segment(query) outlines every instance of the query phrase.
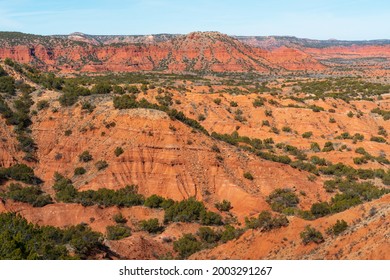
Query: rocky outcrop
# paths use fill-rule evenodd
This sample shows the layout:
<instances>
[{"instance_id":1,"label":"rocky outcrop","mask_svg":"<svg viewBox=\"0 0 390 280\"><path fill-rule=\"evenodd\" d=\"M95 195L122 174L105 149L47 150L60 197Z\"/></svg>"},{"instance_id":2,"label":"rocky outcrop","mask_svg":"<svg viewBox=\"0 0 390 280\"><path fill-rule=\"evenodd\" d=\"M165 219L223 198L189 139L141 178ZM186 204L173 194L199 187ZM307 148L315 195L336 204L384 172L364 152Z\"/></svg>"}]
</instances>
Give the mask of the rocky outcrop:
<instances>
[{"instance_id":1,"label":"rocky outcrop","mask_svg":"<svg viewBox=\"0 0 390 280\"><path fill-rule=\"evenodd\" d=\"M187 35L176 36L171 39L147 44L121 44L99 45L95 42L86 42L80 43L70 40L52 38L48 41L44 41L40 36L36 39L11 41L0 41L0 59L8 57L22 63L30 63L49 70L97 72L102 71L148 71L153 70L183 72L247 72L251 71L260 72L267 72L284 69L293 70L319 69L324 67L309 55L300 53L296 50L289 50L271 52L249 46L229 36L216 32L195 32Z\"/></svg>"},{"instance_id":2,"label":"rocky outcrop","mask_svg":"<svg viewBox=\"0 0 390 280\"><path fill-rule=\"evenodd\" d=\"M300 70L316 71L334 67L342 67L348 64L359 67L382 68L388 68L390 63L390 45L387 40L363 41L314 40L291 37L263 37L229 36L216 32L194 32L187 35L172 35L166 34L142 36L97 36L75 33L68 36L41 36L18 33L5 33L0 33L0 59L8 57L23 63L30 63L48 70L60 70L64 72L82 71L87 72L116 71L149 71L154 70L176 72L247 72L251 71L265 73L283 70L295 71Z\"/></svg>"}]
</instances>

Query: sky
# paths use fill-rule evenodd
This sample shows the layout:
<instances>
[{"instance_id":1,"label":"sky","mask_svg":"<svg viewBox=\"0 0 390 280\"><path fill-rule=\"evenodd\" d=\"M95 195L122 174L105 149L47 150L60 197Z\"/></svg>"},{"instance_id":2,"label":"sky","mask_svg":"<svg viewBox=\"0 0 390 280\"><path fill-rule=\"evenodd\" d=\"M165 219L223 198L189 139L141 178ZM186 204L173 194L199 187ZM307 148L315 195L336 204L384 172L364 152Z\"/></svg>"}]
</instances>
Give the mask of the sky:
<instances>
[{"instance_id":1,"label":"sky","mask_svg":"<svg viewBox=\"0 0 390 280\"><path fill-rule=\"evenodd\" d=\"M98 35L141 35L165 33L180 34L186 34L195 31L218 31L229 35L266 36L270 35L293 36L304 38L323 39L363 40L376 39L390 39L390 0L248 0L92 0L0 0L0 31L16 31L41 35L68 34L75 32Z\"/></svg>"}]
</instances>

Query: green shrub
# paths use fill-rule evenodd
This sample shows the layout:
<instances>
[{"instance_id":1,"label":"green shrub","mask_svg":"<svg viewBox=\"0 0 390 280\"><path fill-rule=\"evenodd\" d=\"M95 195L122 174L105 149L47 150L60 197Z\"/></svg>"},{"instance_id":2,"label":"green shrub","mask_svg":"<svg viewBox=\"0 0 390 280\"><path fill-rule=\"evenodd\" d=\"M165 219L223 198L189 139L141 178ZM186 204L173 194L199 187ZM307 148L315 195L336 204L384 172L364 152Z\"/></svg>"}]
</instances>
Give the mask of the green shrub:
<instances>
[{"instance_id":1,"label":"green shrub","mask_svg":"<svg viewBox=\"0 0 390 280\"><path fill-rule=\"evenodd\" d=\"M129 207L137 205L142 205L144 202L144 197L140 194L137 193L138 189L136 185L129 185L116 191L107 189L105 188L101 188L96 191L91 190L79 192L76 190L72 184L72 181L66 178L60 174L56 173L55 176L55 183L53 188L56 192L56 196L57 200L62 201L68 203L79 203L85 206L98 205L106 207L114 206L115 205L119 207Z\"/></svg>"},{"instance_id":2,"label":"green shrub","mask_svg":"<svg viewBox=\"0 0 390 280\"><path fill-rule=\"evenodd\" d=\"M209 211L202 211L200 214L200 223L203 225L223 225L222 218L219 214Z\"/></svg>"},{"instance_id":3,"label":"green shrub","mask_svg":"<svg viewBox=\"0 0 390 280\"><path fill-rule=\"evenodd\" d=\"M295 195L291 189L285 188L283 189L277 189L272 192L267 198L266 200L270 205L273 211L280 212L280 213L289 208L294 208L298 205L299 201L299 198Z\"/></svg>"},{"instance_id":4,"label":"green shrub","mask_svg":"<svg viewBox=\"0 0 390 280\"><path fill-rule=\"evenodd\" d=\"M268 211L262 211L258 216L257 218L245 218L245 223L247 228L254 229L260 229L263 231L269 231L276 228L279 228L288 226L289 222L286 216L282 215L278 215L273 217L271 213Z\"/></svg>"},{"instance_id":5,"label":"green shrub","mask_svg":"<svg viewBox=\"0 0 390 280\"><path fill-rule=\"evenodd\" d=\"M230 104L231 107L238 107L238 106L237 102L231 101Z\"/></svg>"},{"instance_id":6,"label":"green shrub","mask_svg":"<svg viewBox=\"0 0 390 280\"><path fill-rule=\"evenodd\" d=\"M130 236L131 235L131 231L130 228L124 225L115 225L113 226L107 226L106 229L106 235L108 240L119 240Z\"/></svg>"},{"instance_id":7,"label":"green shrub","mask_svg":"<svg viewBox=\"0 0 390 280\"><path fill-rule=\"evenodd\" d=\"M331 200L331 211L335 213L342 212L354 206L358 205L362 203L362 201L358 195L350 193L347 193L343 194L336 194Z\"/></svg>"},{"instance_id":8,"label":"green shrub","mask_svg":"<svg viewBox=\"0 0 390 280\"><path fill-rule=\"evenodd\" d=\"M213 100L214 103L218 105L220 105L222 100L219 98L217 98Z\"/></svg>"},{"instance_id":9,"label":"green shrub","mask_svg":"<svg viewBox=\"0 0 390 280\"><path fill-rule=\"evenodd\" d=\"M185 113L180 112L175 109L170 109L172 110L167 111L167 113L171 119L175 119L195 129L200 131L206 135L208 135L208 133L206 129L202 126L195 120L188 118L183 114Z\"/></svg>"},{"instance_id":10,"label":"green shrub","mask_svg":"<svg viewBox=\"0 0 390 280\"><path fill-rule=\"evenodd\" d=\"M86 169L82 167L77 167L76 169L75 167L74 174L75 176L82 175L86 173Z\"/></svg>"},{"instance_id":11,"label":"green shrub","mask_svg":"<svg viewBox=\"0 0 390 280\"><path fill-rule=\"evenodd\" d=\"M113 216L113 220L118 224L124 224L128 221L127 220L122 214L123 213L118 212L120 213L118 213Z\"/></svg>"},{"instance_id":12,"label":"green shrub","mask_svg":"<svg viewBox=\"0 0 390 280\"><path fill-rule=\"evenodd\" d=\"M27 184L37 184L41 182L40 178L35 177L34 172L32 168L24 164L16 164L8 168L3 170L5 178L9 178L14 180L23 182Z\"/></svg>"},{"instance_id":13,"label":"green shrub","mask_svg":"<svg viewBox=\"0 0 390 280\"><path fill-rule=\"evenodd\" d=\"M220 151L219 147L215 144L213 144L211 148L212 151L218 153L220 153Z\"/></svg>"},{"instance_id":14,"label":"green shrub","mask_svg":"<svg viewBox=\"0 0 390 280\"><path fill-rule=\"evenodd\" d=\"M356 174L356 170L353 168L342 163L338 163L336 164L332 164L328 166L320 168L320 172L321 172L326 175L333 175L338 177L345 176L350 177L354 177Z\"/></svg>"},{"instance_id":15,"label":"green shrub","mask_svg":"<svg viewBox=\"0 0 390 280\"><path fill-rule=\"evenodd\" d=\"M302 135L303 138L309 138L314 134L310 131L308 132L304 132Z\"/></svg>"},{"instance_id":16,"label":"green shrub","mask_svg":"<svg viewBox=\"0 0 390 280\"><path fill-rule=\"evenodd\" d=\"M243 233L243 230L241 229L237 229L230 225L225 225L225 227L223 231L221 232L221 236L220 240L224 243L237 238Z\"/></svg>"},{"instance_id":17,"label":"green shrub","mask_svg":"<svg viewBox=\"0 0 390 280\"><path fill-rule=\"evenodd\" d=\"M6 193L4 197L17 201L30 204L34 207L42 207L48 204L54 203L53 202L51 198L51 197L43 192L40 187L36 186L27 187L23 187L19 184L10 184Z\"/></svg>"},{"instance_id":18,"label":"green shrub","mask_svg":"<svg viewBox=\"0 0 390 280\"><path fill-rule=\"evenodd\" d=\"M355 143L358 141L363 141L364 139L364 135L363 135L359 133L355 133L353 137L354 144Z\"/></svg>"},{"instance_id":19,"label":"green shrub","mask_svg":"<svg viewBox=\"0 0 390 280\"><path fill-rule=\"evenodd\" d=\"M97 205L108 207L115 205L119 207L130 207L138 205L142 205L144 203L144 199L143 195L137 193L138 191L137 186L131 185L127 185L127 186L116 191L103 188L96 191L91 190L79 192L76 195L77 199L76 201L84 206Z\"/></svg>"},{"instance_id":20,"label":"green shrub","mask_svg":"<svg viewBox=\"0 0 390 280\"><path fill-rule=\"evenodd\" d=\"M258 97L252 102L254 103L252 103L255 108L256 108L260 107L264 105L264 98Z\"/></svg>"},{"instance_id":21,"label":"green shrub","mask_svg":"<svg viewBox=\"0 0 390 280\"><path fill-rule=\"evenodd\" d=\"M157 95L155 98L160 105L166 107L168 107L172 105L173 103L172 96L173 96L172 94L167 92L163 95Z\"/></svg>"},{"instance_id":22,"label":"green shrub","mask_svg":"<svg viewBox=\"0 0 390 280\"><path fill-rule=\"evenodd\" d=\"M87 101L81 103L81 109L84 110L88 111L90 113L94 112L92 111L97 107L89 102L85 102Z\"/></svg>"},{"instance_id":23,"label":"green shrub","mask_svg":"<svg viewBox=\"0 0 390 280\"><path fill-rule=\"evenodd\" d=\"M53 186L54 191L55 189L56 195L56 200L61 201L66 203L70 203L75 202L75 200L77 196L77 191L72 184L72 182L68 179L59 174L56 174L55 183Z\"/></svg>"},{"instance_id":24,"label":"green shrub","mask_svg":"<svg viewBox=\"0 0 390 280\"><path fill-rule=\"evenodd\" d=\"M170 221L179 222L185 222L198 221L200 218L200 214L206 210L202 202L197 201L193 198L189 198L189 199L178 202L176 202L168 208L165 211L164 221L166 222Z\"/></svg>"},{"instance_id":25,"label":"green shrub","mask_svg":"<svg viewBox=\"0 0 390 280\"><path fill-rule=\"evenodd\" d=\"M123 148L121 147L116 147L114 151L115 156L118 157L124 152Z\"/></svg>"},{"instance_id":26,"label":"green shrub","mask_svg":"<svg viewBox=\"0 0 390 280\"><path fill-rule=\"evenodd\" d=\"M194 235L190 234L184 234L182 237L173 243L174 250L179 253L179 256L184 259L188 258L189 256L202 249L202 243L198 241Z\"/></svg>"},{"instance_id":27,"label":"green shrub","mask_svg":"<svg viewBox=\"0 0 390 280\"><path fill-rule=\"evenodd\" d=\"M359 165L367 163L367 161L366 157L356 157L358 158L353 158L353 160L354 164Z\"/></svg>"},{"instance_id":28,"label":"green shrub","mask_svg":"<svg viewBox=\"0 0 390 280\"><path fill-rule=\"evenodd\" d=\"M256 155L266 160L268 160L272 161L286 164L290 164L291 163L291 159L286 155L277 155L270 153L259 151L255 153L257 154Z\"/></svg>"},{"instance_id":29,"label":"green shrub","mask_svg":"<svg viewBox=\"0 0 390 280\"><path fill-rule=\"evenodd\" d=\"M279 129L273 126L273 128L272 126L270 131L276 134L279 134L280 133Z\"/></svg>"},{"instance_id":30,"label":"green shrub","mask_svg":"<svg viewBox=\"0 0 390 280\"><path fill-rule=\"evenodd\" d=\"M220 155L216 155L216 160L220 162L221 162L225 159Z\"/></svg>"},{"instance_id":31,"label":"green shrub","mask_svg":"<svg viewBox=\"0 0 390 280\"><path fill-rule=\"evenodd\" d=\"M204 114L200 114L198 117L198 121L204 121L206 118Z\"/></svg>"},{"instance_id":32,"label":"green shrub","mask_svg":"<svg viewBox=\"0 0 390 280\"><path fill-rule=\"evenodd\" d=\"M117 109L130 109L139 107L139 105L137 101L135 96L125 95L121 96L114 96L113 100L114 108Z\"/></svg>"},{"instance_id":33,"label":"green shrub","mask_svg":"<svg viewBox=\"0 0 390 280\"><path fill-rule=\"evenodd\" d=\"M8 74L4 69L4 67L3 69L0 65L0 77L8 76Z\"/></svg>"},{"instance_id":34,"label":"green shrub","mask_svg":"<svg viewBox=\"0 0 390 280\"><path fill-rule=\"evenodd\" d=\"M23 152L30 153L35 151L36 149L36 145L34 141L31 137L27 135L19 134L17 137L17 139L19 143L19 147Z\"/></svg>"},{"instance_id":35,"label":"green shrub","mask_svg":"<svg viewBox=\"0 0 390 280\"><path fill-rule=\"evenodd\" d=\"M224 211L227 212L231 210L229 209L232 209L231 203L229 201L225 200L221 201L223 202L219 202L215 203L215 207L220 211Z\"/></svg>"},{"instance_id":36,"label":"green shrub","mask_svg":"<svg viewBox=\"0 0 390 280\"><path fill-rule=\"evenodd\" d=\"M358 169L357 171L357 175L359 178L364 180L369 179L374 179L375 177L376 176L374 171L370 169Z\"/></svg>"},{"instance_id":37,"label":"green shrub","mask_svg":"<svg viewBox=\"0 0 390 280\"><path fill-rule=\"evenodd\" d=\"M320 152L321 150L321 149L318 143L314 142L312 144L311 142L311 147L310 149L314 152Z\"/></svg>"},{"instance_id":38,"label":"green shrub","mask_svg":"<svg viewBox=\"0 0 390 280\"><path fill-rule=\"evenodd\" d=\"M14 78L13 78L9 76L0 76L0 92L4 93L8 93L10 95L15 95L16 91L15 82Z\"/></svg>"},{"instance_id":39,"label":"green shrub","mask_svg":"<svg viewBox=\"0 0 390 280\"><path fill-rule=\"evenodd\" d=\"M59 98L60 105L64 107L68 107L73 105L78 101L78 97L77 93L73 92L71 93L65 92L67 93L63 93Z\"/></svg>"},{"instance_id":40,"label":"green shrub","mask_svg":"<svg viewBox=\"0 0 390 280\"><path fill-rule=\"evenodd\" d=\"M315 203L311 206L311 210L310 210L313 215L317 218L325 216L331 213L331 210L329 204L326 202L321 202L319 203Z\"/></svg>"},{"instance_id":41,"label":"green shrub","mask_svg":"<svg viewBox=\"0 0 390 280\"><path fill-rule=\"evenodd\" d=\"M387 173L383 175L382 181L384 185L389 186L390 186L390 174L388 173Z\"/></svg>"},{"instance_id":42,"label":"green shrub","mask_svg":"<svg viewBox=\"0 0 390 280\"><path fill-rule=\"evenodd\" d=\"M143 231L147 231L149 233L157 233L163 231L164 228L160 225L158 219L156 218L151 218L153 219L145 220L140 221L140 226Z\"/></svg>"},{"instance_id":43,"label":"green shrub","mask_svg":"<svg viewBox=\"0 0 390 280\"><path fill-rule=\"evenodd\" d=\"M268 120L263 120L262 122L262 126L266 126L270 127L270 124Z\"/></svg>"},{"instance_id":44,"label":"green shrub","mask_svg":"<svg viewBox=\"0 0 390 280\"><path fill-rule=\"evenodd\" d=\"M341 135L336 137L336 139L352 139L353 137L347 132L343 132Z\"/></svg>"},{"instance_id":45,"label":"green shrub","mask_svg":"<svg viewBox=\"0 0 390 280\"><path fill-rule=\"evenodd\" d=\"M102 160L101 160L95 163L96 168L99 170L99 171L104 169L108 167L108 163L106 161Z\"/></svg>"},{"instance_id":46,"label":"green shrub","mask_svg":"<svg viewBox=\"0 0 390 280\"><path fill-rule=\"evenodd\" d=\"M126 89L129 93L134 94L140 93L140 91L137 86L133 85L130 85L126 87Z\"/></svg>"},{"instance_id":47,"label":"green shrub","mask_svg":"<svg viewBox=\"0 0 390 280\"><path fill-rule=\"evenodd\" d=\"M221 235L220 233L213 230L212 228L208 227L200 227L197 234L203 242L210 243L214 243L219 241L221 237Z\"/></svg>"},{"instance_id":48,"label":"green shrub","mask_svg":"<svg viewBox=\"0 0 390 280\"><path fill-rule=\"evenodd\" d=\"M141 88L141 90L145 95L147 92L148 88L147 84L142 84L140 90Z\"/></svg>"},{"instance_id":49,"label":"green shrub","mask_svg":"<svg viewBox=\"0 0 390 280\"><path fill-rule=\"evenodd\" d=\"M254 179L253 175L249 172L246 172L243 174L244 178L245 178L252 181L253 179L254 181Z\"/></svg>"},{"instance_id":50,"label":"green shrub","mask_svg":"<svg viewBox=\"0 0 390 280\"><path fill-rule=\"evenodd\" d=\"M378 134L383 136L386 137L388 136L388 134L384 127L383 126L379 126L378 129Z\"/></svg>"},{"instance_id":51,"label":"green shrub","mask_svg":"<svg viewBox=\"0 0 390 280\"><path fill-rule=\"evenodd\" d=\"M13 213L4 213L0 215L0 230L1 234L0 253L0 259L7 259L11 260L24 259L46 260L65 259L88 259L93 258L97 255L104 253L101 234L91 231L90 228L83 224L63 229L50 226L40 226L29 223L22 217ZM67 251L67 246L71 250ZM72 254L68 253L72 250Z\"/></svg>"},{"instance_id":52,"label":"green shrub","mask_svg":"<svg viewBox=\"0 0 390 280\"><path fill-rule=\"evenodd\" d=\"M321 158L317 156L312 156L310 159L311 163L316 164L314 165L326 166L327 164L326 160L323 158Z\"/></svg>"},{"instance_id":53,"label":"green shrub","mask_svg":"<svg viewBox=\"0 0 390 280\"><path fill-rule=\"evenodd\" d=\"M386 139L382 137L378 136L372 136L370 139L370 141L382 143L386 143Z\"/></svg>"},{"instance_id":54,"label":"green shrub","mask_svg":"<svg viewBox=\"0 0 390 280\"><path fill-rule=\"evenodd\" d=\"M39 111L45 109L49 107L49 103L48 100L41 100L37 102L37 108Z\"/></svg>"},{"instance_id":55,"label":"green shrub","mask_svg":"<svg viewBox=\"0 0 390 280\"><path fill-rule=\"evenodd\" d=\"M329 228L328 227L327 233L335 235L338 235L345 231L348 227L348 225L346 221L344 220L337 220L335 224Z\"/></svg>"},{"instance_id":56,"label":"green shrub","mask_svg":"<svg viewBox=\"0 0 390 280\"><path fill-rule=\"evenodd\" d=\"M333 151L334 149L333 143L328 141L328 143L327 141L324 145L324 149L323 147L322 152L326 152Z\"/></svg>"},{"instance_id":57,"label":"green shrub","mask_svg":"<svg viewBox=\"0 0 390 280\"><path fill-rule=\"evenodd\" d=\"M308 225L308 226L305 227L305 230L300 233L300 236L304 245L306 245L312 242L319 244L325 241L324 240L324 239L321 233L322 232L320 232L314 228Z\"/></svg>"},{"instance_id":58,"label":"green shrub","mask_svg":"<svg viewBox=\"0 0 390 280\"><path fill-rule=\"evenodd\" d=\"M120 86L116 85L114 85L112 89L113 89L113 92L117 94L121 94L121 95L125 93L124 89Z\"/></svg>"},{"instance_id":59,"label":"green shrub","mask_svg":"<svg viewBox=\"0 0 390 280\"><path fill-rule=\"evenodd\" d=\"M390 111L384 110L378 109L380 108L374 108L376 109L372 109L371 112L371 113L375 113L381 115L384 119L385 120L389 120L390 118Z\"/></svg>"},{"instance_id":60,"label":"green shrub","mask_svg":"<svg viewBox=\"0 0 390 280\"><path fill-rule=\"evenodd\" d=\"M304 210L298 210L298 213L297 213L299 217L303 218L301 219L310 220L314 220L315 218L313 214L312 215L311 211L306 210L302 211Z\"/></svg>"},{"instance_id":61,"label":"green shrub","mask_svg":"<svg viewBox=\"0 0 390 280\"><path fill-rule=\"evenodd\" d=\"M317 169L315 165L308 162L305 162L301 160L296 160L298 161L291 162L290 165L292 167L300 170L304 170L312 173L317 175L319 174Z\"/></svg>"},{"instance_id":62,"label":"green shrub","mask_svg":"<svg viewBox=\"0 0 390 280\"><path fill-rule=\"evenodd\" d=\"M358 153L364 155L368 154L364 148L360 147L356 149L355 152L356 153Z\"/></svg>"},{"instance_id":63,"label":"green shrub","mask_svg":"<svg viewBox=\"0 0 390 280\"><path fill-rule=\"evenodd\" d=\"M146 199L144 203L144 206L151 208L162 208L162 205L165 200L164 198L155 194L154 194L147 198Z\"/></svg>"},{"instance_id":64,"label":"green shrub","mask_svg":"<svg viewBox=\"0 0 390 280\"><path fill-rule=\"evenodd\" d=\"M207 211L203 203L195 200L194 198L190 198L179 202L172 202L174 203L168 201L161 204L161 205L165 210L164 222L174 221L175 222L190 222L199 221L205 225L217 224L218 225L222 223L222 219L221 216L215 213ZM169 204L164 207L164 206L165 203Z\"/></svg>"},{"instance_id":65,"label":"green shrub","mask_svg":"<svg viewBox=\"0 0 390 280\"><path fill-rule=\"evenodd\" d=\"M313 112L317 112L324 111L324 108L316 105L310 105L307 107L313 110Z\"/></svg>"},{"instance_id":66,"label":"green shrub","mask_svg":"<svg viewBox=\"0 0 390 280\"><path fill-rule=\"evenodd\" d=\"M82 162L87 162L91 161L93 157L92 156L89 152L90 151L83 151L79 156L79 161Z\"/></svg>"},{"instance_id":67,"label":"green shrub","mask_svg":"<svg viewBox=\"0 0 390 280\"><path fill-rule=\"evenodd\" d=\"M107 83L106 83L102 82L104 83L99 83L93 86L91 90L91 93L94 94L107 94L111 92L112 90L112 86Z\"/></svg>"},{"instance_id":68,"label":"green shrub","mask_svg":"<svg viewBox=\"0 0 390 280\"><path fill-rule=\"evenodd\" d=\"M65 93L70 94L77 96L86 96L91 95L91 93L89 89L85 87L75 84L68 83L70 84L66 84L62 91Z\"/></svg>"}]
</instances>

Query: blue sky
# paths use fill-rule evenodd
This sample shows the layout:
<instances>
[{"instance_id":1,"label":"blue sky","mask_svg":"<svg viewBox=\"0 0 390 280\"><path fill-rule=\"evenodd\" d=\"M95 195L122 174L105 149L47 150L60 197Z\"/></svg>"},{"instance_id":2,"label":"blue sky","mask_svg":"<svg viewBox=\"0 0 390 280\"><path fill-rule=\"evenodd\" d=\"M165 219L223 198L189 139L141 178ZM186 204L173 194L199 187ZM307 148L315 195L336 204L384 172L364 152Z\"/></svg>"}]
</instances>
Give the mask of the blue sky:
<instances>
[{"instance_id":1,"label":"blue sky","mask_svg":"<svg viewBox=\"0 0 390 280\"><path fill-rule=\"evenodd\" d=\"M390 1L386 0L262 0L255 1L243 0L140 0L10 0L0 0L0 31L17 31L44 35L57 34L68 34L76 31L92 34L142 34L175 33L185 34L194 31L218 31L231 35L288 35L307 38L320 39L330 39L328 38L355 40L366 39L390 39Z\"/></svg>"}]
</instances>

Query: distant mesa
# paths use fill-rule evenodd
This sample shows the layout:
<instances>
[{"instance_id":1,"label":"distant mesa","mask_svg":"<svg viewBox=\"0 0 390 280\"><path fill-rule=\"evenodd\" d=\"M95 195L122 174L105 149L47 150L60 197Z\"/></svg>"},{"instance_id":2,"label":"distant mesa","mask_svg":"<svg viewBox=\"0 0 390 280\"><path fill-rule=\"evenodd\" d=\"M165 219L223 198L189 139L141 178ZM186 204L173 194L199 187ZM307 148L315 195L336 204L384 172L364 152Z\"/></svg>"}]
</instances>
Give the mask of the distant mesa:
<instances>
[{"instance_id":1,"label":"distant mesa","mask_svg":"<svg viewBox=\"0 0 390 280\"><path fill-rule=\"evenodd\" d=\"M196 31L185 35L177 34L123 35L91 35L80 32L76 32L66 35L41 36L16 32L0 32L0 59L8 57L23 63L30 63L43 69L67 72L136 71L162 71L211 73L216 72L244 72L273 73L283 71L320 71L337 67L344 67L346 63L355 67L362 67L366 65L380 69L386 69L390 67L390 40L350 41L332 39L324 40L304 39L291 36L231 36L215 31Z\"/></svg>"}]
</instances>

